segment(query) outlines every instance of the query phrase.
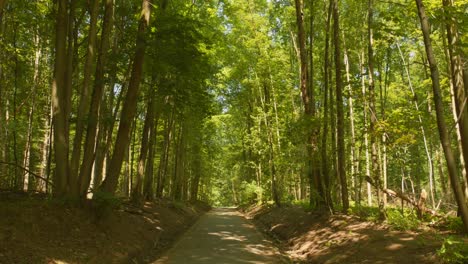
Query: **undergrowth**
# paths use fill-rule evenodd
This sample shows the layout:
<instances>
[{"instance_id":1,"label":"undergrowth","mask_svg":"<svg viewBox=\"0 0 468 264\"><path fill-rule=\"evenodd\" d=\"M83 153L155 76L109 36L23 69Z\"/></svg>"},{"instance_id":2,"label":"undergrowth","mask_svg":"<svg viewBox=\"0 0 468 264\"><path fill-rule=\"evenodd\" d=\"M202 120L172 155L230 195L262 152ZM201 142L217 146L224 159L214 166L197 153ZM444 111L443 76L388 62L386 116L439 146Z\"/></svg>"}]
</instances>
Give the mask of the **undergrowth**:
<instances>
[{"instance_id":1,"label":"undergrowth","mask_svg":"<svg viewBox=\"0 0 468 264\"><path fill-rule=\"evenodd\" d=\"M464 237L450 236L445 239L443 244L441 248L437 252L438 256L446 263L452 263L459 264L468 263L468 240Z\"/></svg>"}]
</instances>

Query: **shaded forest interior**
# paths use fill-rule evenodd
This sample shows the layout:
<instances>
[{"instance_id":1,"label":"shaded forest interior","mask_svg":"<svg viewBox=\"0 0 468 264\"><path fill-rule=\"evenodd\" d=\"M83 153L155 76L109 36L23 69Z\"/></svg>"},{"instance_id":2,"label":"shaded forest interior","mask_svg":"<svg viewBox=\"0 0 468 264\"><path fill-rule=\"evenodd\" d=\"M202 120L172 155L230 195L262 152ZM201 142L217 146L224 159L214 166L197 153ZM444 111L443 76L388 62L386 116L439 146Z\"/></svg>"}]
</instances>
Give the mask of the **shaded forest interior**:
<instances>
[{"instance_id":1,"label":"shaded forest interior","mask_svg":"<svg viewBox=\"0 0 468 264\"><path fill-rule=\"evenodd\" d=\"M415 221L421 224L447 223L462 233L468 231L468 66L466 60L468 36L468 0L395 0L389 1L359 0L140 0L130 1L96 0L81 1L73 0L0 0L0 190L39 194L76 205L92 203L110 205L123 201L139 208L152 201L203 202L215 206L265 204L275 207L301 206L311 212L355 214L368 210L379 221Z\"/></svg>"}]
</instances>

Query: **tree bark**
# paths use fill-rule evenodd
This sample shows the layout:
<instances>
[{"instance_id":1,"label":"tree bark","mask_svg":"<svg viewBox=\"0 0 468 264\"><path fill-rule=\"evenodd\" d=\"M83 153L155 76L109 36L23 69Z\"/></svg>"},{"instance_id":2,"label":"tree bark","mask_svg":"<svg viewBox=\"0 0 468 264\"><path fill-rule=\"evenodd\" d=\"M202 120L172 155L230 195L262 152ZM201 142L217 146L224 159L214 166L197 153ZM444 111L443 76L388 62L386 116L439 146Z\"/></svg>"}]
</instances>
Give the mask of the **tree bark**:
<instances>
[{"instance_id":1,"label":"tree bark","mask_svg":"<svg viewBox=\"0 0 468 264\"><path fill-rule=\"evenodd\" d=\"M443 5L445 10L446 28L448 44L448 49L450 61L451 77L454 90L455 103L455 107L457 118L459 132L461 145L461 150L465 166L468 164L468 107L466 85L464 82L463 57L459 54L463 54L459 48L460 42L456 23L455 19L448 14L448 9L453 6L453 0L443 0ZM468 183L468 174L465 173L465 179Z\"/></svg>"},{"instance_id":2,"label":"tree bark","mask_svg":"<svg viewBox=\"0 0 468 264\"><path fill-rule=\"evenodd\" d=\"M346 167L344 135L344 115L343 96L342 92L343 88L342 75L341 47L340 32L339 19L338 4L338 0L334 0L333 3L334 32L334 40L335 52L334 56L335 60L335 68L336 72L335 76L336 86L336 94L337 116L337 136L338 166L337 170L340 180L341 185L341 189L342 207L343 213L346 213L349 208L348 187L347 186Z\"/></svg>"},{"instance_id":3,"label":"tree bark","mask_svg":"<svg viewBox=\"0 0 468 264\"><path fill-rule=\"evenodd\" d=\"M41 49L40 42L39 38L40 38L38 34L36 34L34 42L37 49L35 52L34 66L33 83L31 94L31 104L28 117L28 125L27 140L25 145L23 161L23 166L26 170L23 174L23 191L28 192L30 185L30 173L26 171L28 171L30 167L31 156L32 148L32 142L33 124L36 102L36 91L39 84L39 65L41 57Z\"/></svg>"},{"instance_id":4,"label":"tree bark","mask_svg":"<svg viewBox=\"0 0 468 264\"><path fill-rule=\"evenodd\" d=\"M378 186L381 186L381 182L379 170L378 149L378 145L376 132L377 118L376 105L375 92L374 69L374 52L373 47L374 43L373 36L373 0L368 0L368 59L369 81L368 87L369 93L369 101L370 123L370 131L371 157L372 163L371 176L375 181ZM376 187L377 193L378 205L380 213L380 217L384 219L385 215L383 208L383 204L381 202L382 198L380 193L380 189Z\"/></svg>"},{"instance_id":5,"label":"tree bark","mask_svg":"<svg viewBox=\"0 0 468 264\"><path fill-rule=\"evenodd\" d=\"M80 186L76 189L81 189L81 184L78 179L78 172L81 155L83 135L88 117L90 105L90 97L91 93L90 88L91 76L91 72L95 56L95 52L97 29L97 22L99 10L99 4L100 0L92 0L90 12L90 28L88 34L88 43L86 59L84 65L83 82L77 115L77 120L73 145L73 150L70 163L70 170L71 178L78 181L71 183Z\"/></svg>"},{"instance_id":6,"label":"tree bark","mask_svg":"<svg viewBox=\"0 0 468 264\"><path fill-rule=\"evenodd\" d=\"M110 44L110 39L113 22L113 15L114 9L113 0L105 0L105 11L100 44L95 73L95 78L92 96L91 103L87 120L87 128L83 153L83 159L79 173L79 191L81 198L85 195L89 186L93 164L96 154L95 149L98 120L97 121L100 110L100 106L104 89L104 79L105 67L107 63L108 51Z\"/></svg>"},{"instance_id":7,"label":"tree bark","mask_svg":"<svg viewBox=\"0 0 468 264\"><path fill-rule=\"evenodd\" d=\"M133 190L132 191L132 201L137 204L140 204L142 201L143 181L145 173L145 163L147 159L150 138L150 131L153 126L154 120L154 92L150 91L148 94L148 98L146 114L144 125L141 138L141 144L139 158L138 162L137 175ZM153 88L151 87L148 89L153 90Z\"/></svg>"},{"instance_id":8,"label":"tree bark","mask_svg":"<svg viewBox=\"0 0 468 264\"><path fill-rule=\"evenodd\" d=\"M115 142L113 155L109 165L109 169L103 182L99 188L103 191L113 194L116 190L124 156L126 147L128 146L130 139L130 132L131 124L135 115L138 96L143 70L143 65L146 47L146 30L150 21L150 17L151 5L149 0L143 0L142 5L142 10L140 19L136 44L136 49L135 56L133 60L133 67L130 81L123 107L116 141Z\"/></svg>"},{"instance_id":9,"label":"tree bark","mask_svg":"<svg viewBox=\"0 0 468 264\"><path fill-rule=\"evenodd\" d=\"M296 16L296 20L298 28L298 39L300 63L300 85L301 95L304 106L304 114L307 119L312 119L315 114L315 108L311 91L309 85L309 79L308 62L306 46L306 40L303 17L303 4L301 0L295 0ZM312 204L316 203L318 207L322 207L325 203L323 188L320 177L318 174L318 170L314 161L316 157L317 138L315 129L310 126L310 131L307 136L306 142L307 154L307 173L311 189L310 202Z\"/></svg>"},{"instance_id":10,"label":"tree bark","mask_svg":"<svg viewBox=\"0 0 468 264\"><path fill-rule=\"evenodd\" d=\"M67 18L68 11L67 0L57 0L58 5L56 21L55 59L54 73L54 77L52 85L52 103L53 115L54 137L54 146L56 167L54 177L54 183L55 187L54 191L54 195L58 197L64 196L67 191L67 179L69 171L68 152L69 147L67 122L68 116L67 108L68 96L66 84L67 58L66 48L67 38L68 16Z\"/></svg>"},{"instance_id":11,"label":"tree bark","mask_svg":"<svg viewBox=\"0 0 468 264\"><path fill-rule=\"evenodd\" d=\"M154 192L153 184L154 178L154 160L156 149L157 132L157 128L159 117L158 113L149 132L148 155L146 163L143 191L143 198L148 201L153 200Z\"/></svg>"},{"instance_id":12,"label":"tree bark","mask_svg":"<svg viewBox=\"0 0 468 264\"><path fill-rule=\"evenodd\" d=\"M457 202L459 208L466 232L468 232L468 209L458 177L458 172L456 162L451 148L450 139L444 117L443 105L440 86L438 66L434 54L430 37L430 27L422 0L415 0L421 24L421 28L424 40L426 54L430 67L434 101L440 138L444 152L447 164L451 185L454 192L455 199Z\"/></svg>"}]
</instances>

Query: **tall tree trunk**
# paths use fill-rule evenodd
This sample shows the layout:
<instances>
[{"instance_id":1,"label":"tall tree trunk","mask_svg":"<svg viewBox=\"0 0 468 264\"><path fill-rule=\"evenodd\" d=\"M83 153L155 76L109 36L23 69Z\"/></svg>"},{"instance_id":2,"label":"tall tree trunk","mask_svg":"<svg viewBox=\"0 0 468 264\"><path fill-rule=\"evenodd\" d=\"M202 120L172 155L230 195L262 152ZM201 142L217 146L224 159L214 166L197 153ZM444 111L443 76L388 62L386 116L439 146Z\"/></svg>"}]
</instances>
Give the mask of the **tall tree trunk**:
<instances>
[{"instance_id":1,"label":"tall tree trunk","mask_svg":"<svg viewBox=\"0 0 468 264\"><path fill-rule=\"evenodd\" d=\"M329 101L328 95L329 89L330 64L330 56L329 52L330 46L330 30L331 18L333 7L333 3L331 0L328 7L328 9L326 22L325 35L324 66L324 76L323 109L323 127L321 141L321 175L324 182L325 196L326 203L330 208L332 203L330 193L331 193L330 178L330 171L327 153L327 143L329 127L329 109L328 105Z\"/></svg>"},{"instance_id":2,"label":"tall tree trunk","mask_svg":"<svg viewBox=\"0 0 468 264\"><path fill-rule=\"evenodd\" d=\"M25 145L23 163L23 167L26 169L23 175L23 191L28 191L30 184L30 175L28 171L26 171L30 169L30 164L32 148L32 143L33 123L35 110L36 98L36 91L39 85L39 65L41 57L41 49L40 42L39 38L40 38L38 34L36 34L34 41L37 48L35 52L34 66L33 83L31 94L31 104L28 117L28 125L27 140Z\"/></svg>"},{"instance_id":3,"label":"tall tree trunk","mask_svg":"<svg viewBox=\"0 0 468 264\"><path fill-rule=\"evenodd\" d=\"M175 146L174 157L174 168L172 180L171 185L171 198L177 201L181 200L181 189L182 179L184 171L184 152L185 146L184 148L185 142L185 124L183 124L184 120L179 125L178 131L174 142Z\"/></svg>"},{"instance_id":4,"label":"tall tree trunk","mask_svg":"<svg viewBox=\"0 0 468 264\"><path fill-rule=\"evenodd\" d=\"M77 182L70 183L77 186L76 191L81 190L81 184L78 180L78 172L81 155L83 136L86 122L90 117L86 116L89 114L91 92L90 88L91 76L91 72L95 56L95 52L97 29L97 21L98 17L100 0L92 0L90 12L90 22L88 36L88 43L86 59L84 65L83 82L77 115L77 120L73 145L73 150L70 163L70 170L71 178L76 180Z\"/></svg>"},{"instance_id":5,"label":"tall tree trunk","mask_svg":"<svg viewBox=\"0 0 468 264\"><path fill-rule=\"evenodd\" d=\"M350 161L351 165L350 168L351 170L352 186L354 193L353 198L356 203L360 203L358 194L360 191L358 188L358 181L356 178L358 167L357 149L356 145L355 126L354 107L353 88L351 84L350 75L350 66L348 52L344 41L343 39L346 76L347 88L349 96L348 100L349 110L350 131L351 135L350 150ZM343 38L344 40L344 33Z\"/></svg>"},{"instance_id":6,"label":"tall tree trunk","mask_svg":"<svg viewBox=\"0 0 468 264\"><path fill-rule=\"evenodd\" d=\"M421 114L420 115L419 105L416 99L417 97L414 89L412 83L408 64L407 64L400 47L399 43L397 43L397 47L399 51L406 73L408 80L408 84L414 99L413 101L415 106L416 111L418 114L418 119L420 127L421 132L423 137L423 141L428 164L428 168L430 188L431 199L433 208L435 208L435 202L433 188L433 167L434 169L432 158L430 153L429 146L425 131L424 125Z\"/></svg>"},{"instance_id":7,"label":"tall tree trunk","mask_svg":"<svg viewBox=\"0 0 468 264\"><path fill-rule=\"evenodd\" d=\"M421 28L424 39L426 53L430 67L434 101L440 138L445 155L446 160L451 184L454 192L455 199L458 205L462 220L463 220L465 231L468 232L468 207L464 198L463 192L459 182L457 166L451 146L450 139L444 117L443 104L441 94L439 77L439 73L436 60L434 54L430 37L430 28L428 20L425 13L425 9L422 0L415 0L416 3L421 24Z\"/></svg>"},{"instance_id":8,"label":"tall tree trunk","mask_svg":"<svg viewBox=\"0 0 468 264\"><path fill-rule=\"evenodd\" d=\"M306 46L306 40L303 17L303 4L301 0L295 0L296 18L298 29L298 38L300 62L300 86L302 99L304 106L304 113L306 117L310 118L315 115L315 107L313 95L313 91L310 90L309 83L309 79L308 62ZM317 137L315 129L311 127L306 139L307 155L307 174L309 179L311 192L310 199L310 203L312 204L316 203L318 207L322 207L325 203L323 187L321 181L315 161L316 159ZM314 193L318 195L311 195Z\"/></svg>"},{"instance_id":9,"label":"tall tree trunk","mask_svg":"<svg viewBox=\"0 0 468 264\"><path fill-rule=\"evenodd\" d=\"M377 118L375 92L374 69L374 52L373 47L374 43L373 36L373 0L368 0L368 58L369 80L368 88L369 92L369 101L370 123L370 136L372 168L371 173L371 178L373 178L378 188L376 188L379 210L380 208L380 217L383 218L384 217L383 204L381 204L381 196L380 192L381 182L379 170L378 151L378 145L376 133Z\"/></svg>"},{"instance_id":10,"label":"tall tree trunk","mask_svg":"<svg viewBox=\"0 0 468 264\"><path fill-rule=\"evenodd\" d=\"M365 171L365 175L370 177L370 167L369 146L369 142L368 137L369 133L368 122L368 102L364 77L365 72L364 69L364 52L362 52L360 62L361 83L362 89L362 93L364 100L364 107L363 115L364 123L364 130L363 132L364 136L365 158L365 164L366 162ZM368 206L372 206L372 194L371 185L368 181L366 187L367 191L367 198Z\"/></svg>"},{"instance_id":11,"label":"tall tree trunk","mask_svg":"<svg viewBox=\"0 0 468 264\"><path fill-rule=\"evenodd\" d=\"M59 197L65 195L67 191L67 179L69 171L68 150L69 149L67 120L68 118L68 107L67 102L69 102L66 82L67 62L66 44L67 42L68 12L67 0L58 0L57 3L58 7L57 11L56 26L55 51L55 56L54 77L52 85L52 103L53 115L54 137L54 148L56 167L54 177L54 195Z\"/></svg>"},{"instance_id":12,"label":"tall tree trunk","mask_svg":"<svg viewBox=\"0 0 468 264\"><path fill-rule=\"evenodd\" d=\"M201 158L200 158L202 154L201 151L200 141L196 142L193 142L193 148L194 148L192 161L193 171L194 175L193 175L191 183L190 200L194 201L198 200L199 192L200 180L202 171ZM234 181L231 181L232 188L234 197L234 202L238 204L238 200L237 198L234 183Z\"/></svg>"},{"instance_id":13,"label":"tall tree trunk","mask_svg":"<svg viewBox=\"0 0 468 264\"><path fill-rule=\"evenodd\" d=\"M449 56L450 60L451 78L454 90L455 106L456 113L461 145L461 152L463 156L465 167L468 162L468 111L467 100L468 100L466 88L467 84L464 81L464 71L463 67L464 61L460 54L463 54L459 47L460 43L456 22L454 17L447 13L453 5L453 0L443 0L443 4L445 11L446 30L447 34ZM468 183L468 176L465 172L465 179Z\"/></svg>"},{"instance_id":14,"label":"tall tree trunk","mask_svg":"<svg viewBox=\"0 0 468 264\"><path fill-rule=\"evenodd\" d=\"M141 138L141 144L140 151L137 168L137 174L133 190L132 191L132 201L137 204L140 204L142 201L143 181L145 173L145 163L147 159L150 137L150 131L153 126L154 120L154 96L153 87L149 87L150 91L148 93L148 98L146 114L144 125Z\"/></svg>"},{"instance_id":15,"label":"tall tree trunk","mask_svg":"<svg viewBox=\"0 0 468 264\"><path fill-rule=\"evenodd\" d=\"M156 150L157 130L158 123L159 119L159 115L158 113L149 132L148 155L146 163L143 191L143 198L148 201L153 200L154 192L153 184L154 176L154 159Z\"/></svg>"},{"instance_id":16,"label":"tall tree trunk","mask_svg":"<svg viewBox=\"0 0 468 264\"><path fill-rule=\"evenodd\" d=\"M42 148L41 170L40 174L42 178L47 179L49 178L49 170L48 166L51 153L51 149L53 129L52 124L52 114L51 107L46 108L50 114L49 114L45 120L44 131L44 136ZM47 182L40 180L37 186L37 191L47 193ZM49 96L47 101L49 105L51 105L50 98L49 100Z\"/></svg>"},{"instance_id":17,"label":"tall tree trunk","mask_svg":"<svg viewBox=\"0 0 468 264\"><path fill-rule=\"evenodd\" d=\"M162 199L167 175L167 171L169 160L170 147L172 139L173 125L174 121L175 109L173 108L167 118L165 126L165 130L163 146L163 153L160 159L158 173L157 188L156 197ZM170 105L169 104L166 98L166 105Z\"/></svg>"},{"instance_id":18,"label":"tall tree trunk","mask_svg":"<svg viewBox=\"0 0 468 264\"><path fill-rule=\"evenodd\" d=\"M334 32L334 40L335 52L334 56L335 60L335 66L336 74L335 78L336 84L336 94L337 116L337 136L338 166L337 171L340 179L341 187L341 195L343 208L342 209L345 214L349 207L348 189L347 185L346 168L344 134L344 105L342 92L343 88L342 75L341 47L340 32L339 19L338 4L338 0L334 0L333 4Z\"/></svg>"},{"instance_id":19,"label":"tall tree trunk","mask_svg":"<svg viewBox=\"0 0 468 264\"><path fill-rule=\"evenodd\" d=\"M114 9L113 0L105 0L105 11L100 44L95 73L95 78L91 102L89 110L87 128L83 153L83 160L79 172L79 192L81 197L84 197L88 189L91 178L91 174L96 153L95 154L95 149L98 120L97 120L100 110L100 106L104 89L104 79L105 67L107 63L108 51L110 44L110 39L113 22L113 15ZM95 177L101 178L101 175L97 176L95 174Z\"/></svg>"},{"instance_id":20,"label":"tall tree trunk","mask_svg":"<svg viewBox=\"0 0 468 264\"><path fill-rule=\"evenodd\" d=\"M4 127L6 127L6 118L3 113L6 113L6 109L4 108L4 104L3 100L5 97L4 89L5 91L4 82L4 78L3 63L0 63L0 142L8 142L6 135L6 131L5 131ZM4 41L3 33L5 25L3 18L4 8L6 4L6 0L0 0L0 41ZM1 151L0 156L1 160L7 161L7 144L3 145L0 151ZM8 175L8 165L0 165L0 175ZM0 58L3 62L5 55L3 49L0 53Z\"/></svg>"},{"instance_id":21,"label":"tall tree trunk","mask_svg":"<svg viewBox=\"0 0 468 264\"><path fill-rule=\"evenodd\" d=\"M150 21L150 17L151 5L149 0L143 0L142 5L142 10L139 25L136 43L136 49L135 56L133 60L133 67L130 81L123 107L116 141L115 142L113 155L109 165L109 169L106 175L106 178L101 185L100 188L103 192L114 193L116 189L126 147L129 143L130 139L130 127L136 112L136 107L143 70L143 65L146 46L146 30Z\"/></svg>"}]
</instances>

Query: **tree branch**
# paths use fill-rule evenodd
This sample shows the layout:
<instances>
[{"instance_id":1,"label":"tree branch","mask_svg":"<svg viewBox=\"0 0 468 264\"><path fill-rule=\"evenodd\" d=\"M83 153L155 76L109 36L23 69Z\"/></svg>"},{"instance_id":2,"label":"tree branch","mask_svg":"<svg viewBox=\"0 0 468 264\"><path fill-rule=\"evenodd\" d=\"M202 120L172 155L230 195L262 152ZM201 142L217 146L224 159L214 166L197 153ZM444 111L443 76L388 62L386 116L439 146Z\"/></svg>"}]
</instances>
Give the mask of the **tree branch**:
<instances>
[{"instance_id":1,"label":"tree branch","mask_svg":"<svg viewBox=\"0 0 468 264\"><path fill-rule=\"evenodd\" d=\"M28 169L27 169L22 166L15 163L0 161L0 164L3 164L17 167L18 168L19 168L35 177L40 179L46 182L52 186L53 187L55 187L53 183L52 183L48 180L47 179L40 176L33 172Z\"/></svg>"}]
</instances>

